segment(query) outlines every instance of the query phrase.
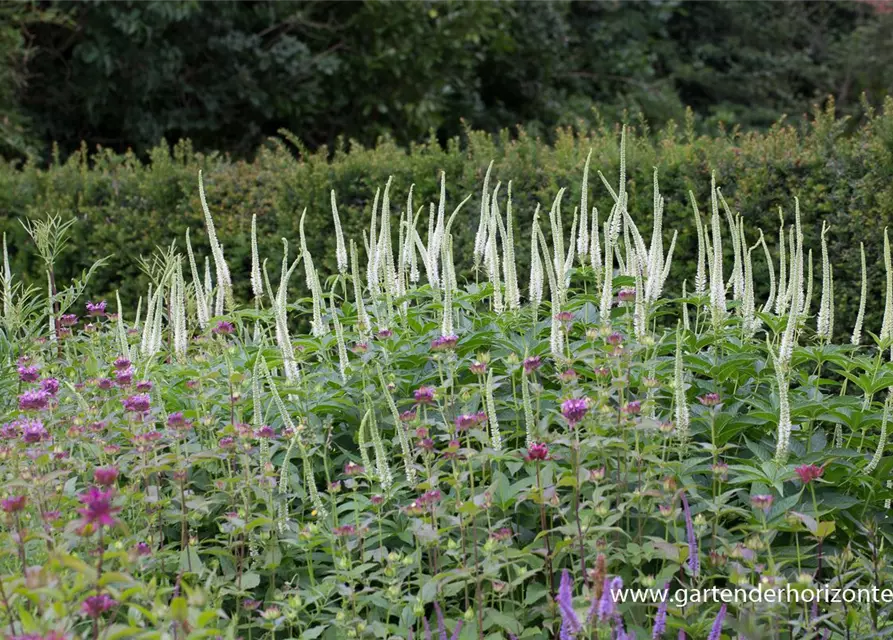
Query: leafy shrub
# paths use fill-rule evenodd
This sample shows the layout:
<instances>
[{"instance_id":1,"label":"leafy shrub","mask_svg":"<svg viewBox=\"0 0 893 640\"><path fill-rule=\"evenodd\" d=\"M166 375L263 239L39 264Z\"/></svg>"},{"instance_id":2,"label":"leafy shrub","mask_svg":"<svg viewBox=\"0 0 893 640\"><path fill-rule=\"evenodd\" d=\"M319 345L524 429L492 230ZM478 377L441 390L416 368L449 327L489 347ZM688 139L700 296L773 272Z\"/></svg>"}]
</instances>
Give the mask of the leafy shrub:
<instances>
[{"instance_id":1,"label":"leafy shrub","mask_svg":"<svg viewBox=\"0 0 893 640\"><path fill-rule=\"evenodd\" d=\"M767 267L748 221L722 211L722 194L709 186L692 264L678 235L675 248L663 243L660 214L671 210L655 190L654 233L644 239L626 205L644 197L632 161L642 161L642 147L635 143L602 229L586 243L563 230L560 198L532 224L519 179L509 192L490 177L474 230L467 230L452 189L432 207L428 232L411 217L422 195L397 216L386 186L364 252L349 201L340 200L331 254L306 228L276 273L259 248L249 250L247 275L232 268L234 216L204 216L212 257L207 276L176 246L141 262L152 288L137 310L88 301L83 319L74 314L94 269L70 285L54 268L71 227L58 217L28 225L56 293L49 298L4 268L0 392L3 485L0 625L14 638L104 637L427 638L517 638L742 637L862 638L889 635L892 625L882 603L822 602L814 606L762 603L670 603L662 589L736 587L751 594L788 588L811 593L825 586L885 590L893 576L882 550L889 541L890 457L886 455L893 391L893 266L886 246L887 295L883 323L867 321L848 345L833 343L833 252L823 234L814 281L807 283L805 229L799 216L788 215L793 250ZM317 159L302 165L272 151L255 166L262 186L273 159L308 181L331 166ZM339 158L339 180L356 180L365 161L393 154L398 171L409 157L387 148ZM521 220L533 225L532 288L519 285ZM232 166L220 163L207 189L218 201L253 197L223 179ZM547 156L574 169L577 146L570 136ZM619 601L620 585L658 589L648 602ZM692 282L689 296L662 295L672 272ZM287 286L299 267L311 295L295 298ZM475 282L464 281L453 256L479 264ZM769 300L754 295L754 284L771 274L775 285ZM413 157L416 166L443 166L431 147ZM241 275L254 303L239 304L232 292ZM155 158L177 176L187 155ZM511 147L513 160L542 147L523 141ZM123 163L114 176L138 175L139 165ZM114 179L85 181L96 195ZM880 334L876 347L860 346L869 330ZM140 182L147 199L165 185ZM69 164L58 169L59 182L77 175Z\"/></svg>"}]
</instances>

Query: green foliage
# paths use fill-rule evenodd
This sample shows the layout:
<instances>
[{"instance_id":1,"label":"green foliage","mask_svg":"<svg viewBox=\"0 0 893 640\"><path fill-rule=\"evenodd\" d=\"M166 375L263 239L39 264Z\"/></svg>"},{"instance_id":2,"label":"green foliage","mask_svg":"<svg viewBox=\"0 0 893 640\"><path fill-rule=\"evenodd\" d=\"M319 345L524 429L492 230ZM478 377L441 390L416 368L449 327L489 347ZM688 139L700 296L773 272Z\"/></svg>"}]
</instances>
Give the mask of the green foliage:
<instances>
[{"instance_id":1,"label":"green foliage","mask_svg":"<svg viewBox=\"0 0 893 640\"><path fill-rule=\"evenodd\" d=\"M178 237L181 249L187 227L199 252L208 255L197 186L198 169L204 169L210 207L224 241L238 296L247 300L251 217L257 214L259 243L265 256L281 255L281 238L297 243L300 214L307 207L306 232L311 246L320 248L319 267L326 273L335 272L335 242L329 191L334 188L345 233L357 239L368 225L375 189L393 175L392 202L402 208L409 185L414 184L417 204L437 199L440 171L446 172L448 204L452 207L469 194L473 196L455 222L456 247L465 247L477 228L481 183L489 161L494 160L493 183L513 181L519 231L516 235L518 270L526 282L530 218L537 203L547 210L559 187L568 187L567 202L578 203L585 156L593 149L590 204L598 207L602 222L610 208L610 196L599 186L596 169L609 176L618 169L617 131L604 127L585 132L559 131L551 146L521 130L515 138L470 131L442 146L433 139L405 150L386 140L372 149L356 144L329 157L325 152L296 153L287 141L273 140L249 163L194 152L189 142L154 147L145 163L132 154L119 155L107 150L90 155L84 150L45 169L35 164L0 170L0 229L9 235L12 265L32 282L44 287L45 275L17 218L59 213L79 218L70 249L56 261L59 277L71 278L105 255L112 258L92 283L92 295L111 297L117 288L129 303L144 293L147 281L133 260ZM671 273L670 291L681 292L681 273L693 274L696 240L687 191L692 190L705 211L712 170L731 207L746 218L749 242L756 242L756 228L762 228L771 247L777 243L778 207L792 220L792 194L799 196L807 240L817 246L823 220L831 224L829 248L835 270L838 332L847 332L855 320L859 299L861 266L857 243L865 242L870 287L865 328L878 331L883 287L882 231L893 219L893 100L847 136L847 120L835 118L829 106L801 129L781 122L765 133L735 133L715 139L673 126L647 136L641 128L629 134L631 210L650 209L651 167L658 167L666 203L665 229L680 230L676 258L684 267ZM471 254L457 248L456 259L460 277L471 277ZM765 296L769 283L757 278L757 293Z\"/></svg>"},{"instance_id":2,"label":"green foliage","mask_svg":"<svg viewBox=\"0 0 893 640\"><path fill-rule=\"evenodd\" d=\"M671 0L644 2L256 2L53 2L4 8L15 15L0 33L0 97L7 113L28 125L21 133L44 156L54 141L68 154L81 143L146 152L162 139L190 138L201 150L217 149L248 157L266 136L285 126L311 148L334 144L340 135L369 145L388 133L401 145L421 140L433 129L442 141L460 133L463 123L492 132L522 123L532 132L550 134L556 126L628 119L628 113L659 126L684 116L685 105L692 105L700 126L768 127L783 114L803 114L813 102L833 94L844 113L860 113L859 97L864 91L876 106L893 86L893 14L866 2L733 2L717 4ZM27 149L7 144L6 155L21 156ZM61 20L43 21L44 6Z\"/></svg>"}]
</instances>

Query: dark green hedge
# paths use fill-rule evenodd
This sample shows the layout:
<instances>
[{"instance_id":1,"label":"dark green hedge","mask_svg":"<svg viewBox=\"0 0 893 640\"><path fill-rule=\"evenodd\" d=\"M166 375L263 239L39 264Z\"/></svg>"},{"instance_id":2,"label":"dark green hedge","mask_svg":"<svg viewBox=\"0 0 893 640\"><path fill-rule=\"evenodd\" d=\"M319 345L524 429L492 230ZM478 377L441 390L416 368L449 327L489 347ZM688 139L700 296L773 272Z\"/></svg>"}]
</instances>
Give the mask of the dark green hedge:
<instances>
[{"instance_id":1,"label":"dark green hedge","mask_svg":"<svg viewBox=\"0 0 893 640\"><path fill-rule=\"evenodd\" d=\"M513 182L515 215L527 229L536 203L548 207L560 186L568 187L565 209L569 215L579 198L581 172L587 152L592 148L591 202L606 212L611 200L595 174L597 168L615 181L619 163L617 126L587 132L559 131L554 145L546 145L522 131L495 137L471 131L441 147L435 140L406 150L386 141L371 149L355 145L328 158L324 153L302 154L284 140L272 140L251 163L195 153L188 142L154 148L148 162L102 150L92 155L84 151L48 168L0 166L0 226L8 233L13 269L43 284L33 250L17 219L57 212L78 217L74 240L58 267L63 276L71 276L100 256L113 256L93 285L91 294L110 296L119 287L126 305L144 292L146 284L134 259L183 236L188 226L200 252L208 253L197 190L197 172L203 168L210 205L232 269L238 294L247 295L250 258L249 234L251 215L257 213L261 251L275 263L281 255L281 236L296 246L301 210L308 208L307 230L317 263L328 273L334 272L334 242L328 192L335 188L346 233L358 239L368 223L374 191L392 174L394 213L404 206L409 184L416 183L416 205L435 199L439 172L446 171L449 209L470 193L474 195L453 229L458 233L456 257L467 270L478 213L482 178L490 159L494 160L494 179ZM761 226L774 245L779 205L793 218L793 197L799 195L807 239L819 260L818 236L823 219L832 224L831 253L834 263L839 328L851 325L859 293L859 241L866 243L871 291L866 329L877 330L884 289L883 228L893 220L893 99L888 99L883 112L871 115L857 130L843 134L848 124L828 110L815 113L802 127L781 123L764 133L729 134L713 138L694 135L689 128L672 126L656 133L632 129L628 154L631 211L643 227L650 228L652 167L659 167L661 189L667 200L666 232L681 231L672 271L671 289L677 290L682 277L693 277L696 242L686 191L692 189L706 211L710 172L714 170L729 202L746 217L752 241ZM517 254L520 261L527 262L528 236L521 233Z\"/></svg>"}]
</instances>

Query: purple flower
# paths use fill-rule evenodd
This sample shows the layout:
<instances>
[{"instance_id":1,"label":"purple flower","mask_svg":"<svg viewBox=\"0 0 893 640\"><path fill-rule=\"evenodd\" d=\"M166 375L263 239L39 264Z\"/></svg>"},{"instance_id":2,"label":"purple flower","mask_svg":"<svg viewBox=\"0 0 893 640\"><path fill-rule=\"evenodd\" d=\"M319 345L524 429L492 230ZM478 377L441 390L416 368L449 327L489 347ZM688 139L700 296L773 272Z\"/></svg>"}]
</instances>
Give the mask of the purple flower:
<instances>
[{"instance_id":1,"label":"purple flower","mask_svg":"<svg viewBox=\"0 0 893 640\"><path fill-rule=\"evenodd\" d=\"M699 574L699 556L697 540L695 535L691 513L685 491L683 489L681 496L686 527L686 532L689 548L689 554L688 563L693 575L696 576Z\"/></svg>"},{"instance_id":2,"label":"purple flower","mask_svg":"<svg viewBox=\"0 0 893 640\"><path fill-rule=\"evenodd\" d=\"M121 371L126 370L130 368L132 363L127 357L121 356L116 359L114 363L115 370Z\"/></svg>"},{"instance_id":3,"label":"purple flower","mask_svg":"<svg viewBox=\"0 0 893 640\"><path fill-rule=\"evenodd\" d=\"M698 397L700 403L705 406L712 407L721 403L721 399L718 393L712 392Z\"/></svg>"},{"instance_id":4,"label":"purple flower","mask_svg":"<svg viewBox=\"0 0 893 640\"><path fill-rule=\"evenodd\" d=\"M445 351L454 349L458 341L458 336L454 335L445 335L439 337L432 341L430 347L432 351Z\"/></svg>"},{"instance_id":5,"label":"purple flower","mask_svg":"<svg viewBox=\"0 0 893 640\"><path fill-rule=\"evenodd\" d=\"M150 397L146 394L137 394L121 400L125 410L134 413L144 413L149 411L150 407Z\"/></svg>"},{"instance_id":6,"label":"purple flower","mask_svg":"<svg viewBox=\"0 0 893 640\"><path fill-rule=\"evenodd\" d=\"M663 588L663 597L657 611L654 622L652 633L652 640L659 640L663 635L666 629L667 615L669 600L668 594L669 586L669 582L666 582Z\"/></svg>"},{"instance_id":7,"label":"purple flower","mask_svg":"<svg viewBox=\"0 0 893 640\"><path fill-rule=\"evenodd\" d=\"M719 640L723 624L727 609L727 604L723 603L714 622L710 633L707 640Z\"/></svg>"},{"instance_id":8,"label":"purple flower","mask_svg":"<svg viewBox=\"0 0 893 640\"><path fill-rule=\"evenodd\" d=\"M113 515L121 509L112 505L112 500L114 496L114 489L108 489L104 491L94 486L89 489L85 492L79 495L79 499L85 506L77 511L83 516L83 525L94 524L111 527L115 525L116 521Z\"/></svg>"},{"instance_id":9,"label":"purple flower","mask_svg":"<svg viewBox=\"0 0 893 640\"><path fill-rule=\"evenodd\" d=\"M119 471L117 467L112 466L110 467L99 467L94 470L94 481L101 486L110 486L114 484L118 477Z\"/></svg>"},{"instance_id":10,"label":"purple flower","mask_svg":"<svg viewBox=\"0 0 893 640\"><path fill-rule=\"evenodd\" d=\"M74 314L65 314L60 317L60 322L63 327L70 327L76 325L78 321L78 316Z\"/></svg>"},{"instance_id":11,"label":"purple flower","mask_svg":"<svg viewBox=\"0 0 893 640\"><path fill-rule=\"evenodd\" d=\"M768 512L772 505L774 499L772 495L769 494L751 495L751 503L754 508L763 510L764 512Z\"/></svg>"},{"instance_id":12,"label":"purple flower","mask_svg":"<svg viewBox=\"0 0 893 640\"><path fill-rule=\"evenodd\" d=\"M145 393L151 390L153 385L151 381L147 380L142 380L137 383L136 388L137 391Z\"/></svg>"},{"instance_id":13,"label":"purple flower","mask_svg":"<svg viewBox=\"0 0 893 640\"><path fill-rule=\"evenodd\" d=\"M13 496L0 500L0 509L6 513L16 513L22 511L25 507L27 499L25 495Z\"/></svg>"},{"instance_id":14,"label":"purple flower","mask_svg":"<svg viewBox=\"0 0 893 640\"><path fill-rule=\"evenodd\" d=\"M575 427L585 416L588 411L589 407L588 399L584 398L571 398L562 402L561 409L561 413L568 423L571 428Z\"/></svg>"},{"instance_id":15,"label":"purple flower","mask_svg":"<svg viewBox=\"0 0 893 640\"><path fill-rule=\"evenodd\" d=\"M414 396L416 404L429 404L433 402L435 395L435 387L424 386L414 391Z\"/></svg>"},{"instance_id":16,"label":"purple flower","mask_svg":"<svg viewBox=\"0 0 893 640\"><path fill-rule=\"evenodd\" d=\"M112 387L112 381L108 378L102 378L97 381L97 385L100 389L107 390Z\"/></svg>"},{"instance_id":17,"label":"purple flower","mask_svg":"<svg viewBox=\"0 0 893 640\"><path fill-rule=\"evenodd\" d=\"M107 305L105 300L95 304L89 300L86 304L86 308L89 316L101 316L105 315Z\"/></svg>"},{"instance_id":18,"label":"purple flower","mask_svg":"<svg viewBox=\"0 0 893 640\"><path fill-rule=\"evenodd\" d=\"M474 374L480 376L486 374L487 370L487 362L475 361L469 366L469 370Z\"/></svg>"},{"instance_id":19,"label":"purple flower","mask_svg":"<svg viewBox=\"0 0 893 640\"><path fill-rule=\"evenodd\" d=\"M606 340L609 345L613 346L617 346L621 344L623 340L623 337L621 333L615 331L608 335Z\"/></svg>"},{"instance_id":20,"label":"purple flower","mask_svg":"<svg viewBox=\"0 0 893 640\"><path fill-rule=\"evenodd\" d=\"M24 442L31 444L37 443L50 438L48 431L40 420L24 420L16 422L22 431L22 438Z\"/></svg>"},{"instance_id":21,"label":"purple flower","mask_svg":"<svg viewBox=\"0 0 893 640\"><path fill-rule=\"evenodd\" d=\"M219 335L229 335L234 333L235 329L234 325L230 322L221 320L217 324L212 330L212 333Z\"/></svg>"},{"instance_id":22,"label":"purple flower","mask_svg":"<svg viewBox=\"0 0 893 640\"><path fill-rule=\"evenodd\" d=\"M455 424L457 431L465 431L479 422L478 421L476 414L461 414L455 418Z\"/></svg>"},{"instance_id":23,"label":"purple flower","mask_svg":"<svg viewBox=\"0 0 893 640\"><path fill-rule=\"evenodd\" d=\"M276 438L276 434L275 430L271 427L267 425L264 425L255 430L254 435L256 438L263 439L271 439Z\"/></svg>"},{"instance_id":24,"label":"purple flower","mask_svg":"<svg viewBox=\"0 0 893 640\"><path fill-rule=\"evenodd\" d=\"M568 570L564 569L562 573L557 598L556 600L559 606L559 610L562 620L560 631L560 637L564 640L577 635L582 629L582 625L573 607L573 599L571 577Z\"/></svg>"},{"instance_id":25,"label":"purple flower","mask_svg":"<svg viewBox=\"0 0 893 640\"><path fill-rule=\"evenodd\" d=\"M18 371L19 377L22 382L34 382L38 380L40 376L39 369L36 365L30 365L28 366L18 366Z\"/></svg>"},{"instance_id":26,"label":"purple flower","mask_svg":"<svg viewBox=\"0 0 893 640\"><path fill-rule=\"evenodd\" d=\"M18 397L19 410L42 410L46 408L51 397L49 393L41 389L39 390L32 390L26 391Z\"/></svg>"},{"instance_id":27,"label":"purple flower","mask_svg":"<svg viewBox=\"0 0 893 640\"><path fill-rule=\"evenodd\" d=\"M598 605L597 615L600 622L605 622L616 616L616 604L615 593L619 592L623 587L623 583L621 577L616 577L612 579L606 577L603 586L602 595Z\"/></svg>"},{"instance_id":28,"label":"purple flower","mask_svg":"<svg viewBox=\"0 0 893 640\"><path fill-rule=\"evenodd\" d=\"M135 551L138 556L145 556L151 554L151 547L145 542L140 542L135 546Z\"/></svg>"},{"instance_id":29,"label":"purple flower","mask_svg":"<svg viewBox=\"0 0 893 640\"><path fill-rule=\"evenodd\" d=\"M524 359L523 364L524 373L528 375L540 368L542 364L542 359L538 356L532 356Z\"/></svg>"},{"instance_id":30,"label":"purple flower","mask_svg":"<svg viewBox=\"0 0 893 640\"><path fill-rule=\"evenodd\" d=\"M132 382L134 372L133 368L129 368L122 370L118 370L115 375L116 375L116 382L120 387L129 386Z\"/></svg>"},{"instance_id":31,"label":"purple flower","mask_svg":"<svg viewBox=\"0 0 893 640\"><path fill-rule=\"evenodd\" d=\"M541 443L531 443L528 448L528 452L524 459L528 461L544 461L548 459L549 455L548 445Z\"/></svg>"},{"instance_id":32,"label":"purple flower","mask_svg":"<svg viewBox=\"0 0 893 640\"><path fill-rule=\"evenodd\" d=\"M229 449L235 446L235 439L229 436L225 436L220 439L218 443L219 447L223 449Z\"/></svg>"},{"instance_id":33,"label":"purple flower","mask_svg":"<svg viewBox=\"0 0 893 640\"><path fill-rule=\"evenodd\" d=\"M638 415L641 411L641 401L635 400L628 403L622 408L622 412L629 415Z\"/></svg>"},{"instance_id":34,"label":"purple flower","mask_svg":"<svg viewBox=\"0 0 893 640\"><path fill-rule=\"evenodd\" d=\"M621 302L626 302L635 301L636 293L635 289L627 288L622 288L618 294L618 300Z\"/></svg>"},{"instance_id":35,"label":"purple flower","mask_svg":"<svg viewBox=\"0 0 893 640\"><path fill-rule=\"evenodd\" d=\"M808 465L802 465L795 467L794 471L800 478L803 484L806 485L822 476L825 468L812 464Z\"/></svg>"},{"instance_id":36,"label":"purple flower","mask_svg":"<svg viewBox=\"0 0 893 640\"><path fill-rule=\"evenodd\" d=\"M116 601L106 594L87 597L81 607L81 611L87 616L91 618L98 618L101 614L110 609L116 604Z\"/></svg>"},{"instance_id":37,"label":"purple flower","mask_svg":"<svg viewBox=\"0 0 893 640\"><path fill-rule=\"evenodd\" d=\"M385 340L391 338L393 335L393 331L387 328L380 328L376 334L376 337L380 340Z\"/></svg>"},{"instance_id":38,"label":"purple flower","mask_svg":"<svg viewBox=\"0 0 893 640\"><path fill-rule=\"evenodd\" d=\"M47 378L42 380L40 384L40 388L51 396L55 396L61 386L57 378Z\"/></svg>"}]
</instances>

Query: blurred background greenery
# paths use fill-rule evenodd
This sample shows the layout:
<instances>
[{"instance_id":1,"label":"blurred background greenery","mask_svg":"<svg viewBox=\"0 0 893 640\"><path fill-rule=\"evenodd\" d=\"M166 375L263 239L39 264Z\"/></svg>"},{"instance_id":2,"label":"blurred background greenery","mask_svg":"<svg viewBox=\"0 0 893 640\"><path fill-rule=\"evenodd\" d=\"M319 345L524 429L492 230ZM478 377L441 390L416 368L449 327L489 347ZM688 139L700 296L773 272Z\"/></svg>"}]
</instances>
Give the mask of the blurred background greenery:
<instances>
[{"instance_id":1,"label":"blurred background greenery","mask_svg":"<svg viewBox=\"0 0 893 640\"><path fill-rule=\"evenodd\" d=\"M632 2L212 2L151 0L146 2L5 2L0 9L0 151L6 157L48 159L54 141L66 156L82 143L143 154L161 140L190 139L196 148L251 157L265 138L283 127L294 132L309 149L334 144L339 136L369 145L385 134L403 145L435 134L442 142L461 132L463 125L492 132L523 123L529 132L551 138L557 125L587 127L598 121L639 120L658 128L671 120L681 121L690 105L700 131L715 131L718 124L764 129L784 114L799 118L816 102L834 95L840 114L861 115L860 96L877 105L893 85L893 5L883 0L856 2L683 2L676 0Z\"/></svg>"}]
</instances>

